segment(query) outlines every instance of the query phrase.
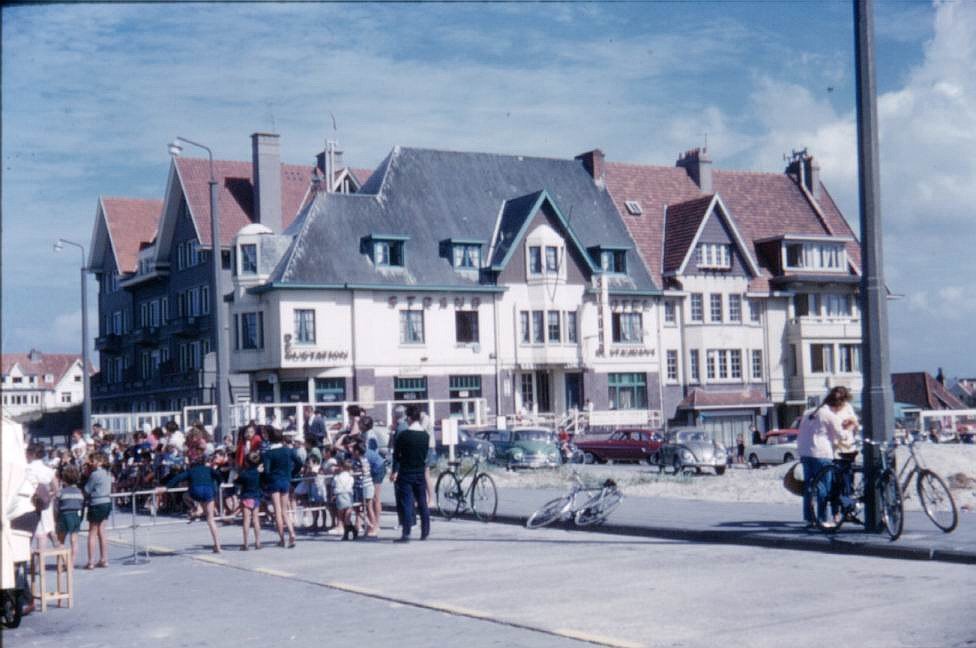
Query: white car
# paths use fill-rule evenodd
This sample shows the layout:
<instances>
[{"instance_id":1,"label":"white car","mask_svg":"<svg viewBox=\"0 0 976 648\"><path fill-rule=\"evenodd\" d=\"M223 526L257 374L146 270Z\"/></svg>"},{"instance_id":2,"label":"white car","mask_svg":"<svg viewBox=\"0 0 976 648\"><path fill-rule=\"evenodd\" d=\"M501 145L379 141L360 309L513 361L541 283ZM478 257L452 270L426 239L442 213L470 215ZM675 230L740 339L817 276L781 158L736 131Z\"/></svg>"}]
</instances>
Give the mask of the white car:
<instances>
[{"instance_id":1,"label":"white car","mask_svg":"<svg viewBox=\"0 0 976 648\"><path fill-rule=\"evenodd\" d=\"M773 430L768 433L764 443L746 446L745 457L752 468L757 468L762 465L789 463L798 458L797 443L798 431L790 429L791 430Z\"/></svg>"}]
</instances>

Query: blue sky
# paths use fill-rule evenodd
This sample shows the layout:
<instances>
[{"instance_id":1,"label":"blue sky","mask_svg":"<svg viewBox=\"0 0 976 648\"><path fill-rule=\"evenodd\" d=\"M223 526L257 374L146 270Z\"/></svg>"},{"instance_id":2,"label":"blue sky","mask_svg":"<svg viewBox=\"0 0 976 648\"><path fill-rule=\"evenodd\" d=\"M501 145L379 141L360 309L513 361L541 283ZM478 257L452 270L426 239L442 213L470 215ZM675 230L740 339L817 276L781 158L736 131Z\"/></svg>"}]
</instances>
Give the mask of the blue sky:
<instances>
[{"instance_id":1,"label":"blue sky","mask_svg":"<svg viewBox=\"0 0 976 648\"><path fill-rule=\"evenodd\" d=\"M88 244L98 195L162 197L169 161L165 146L176 134L207 142L222 159L249 159L249 133L277 129L286 162L310 163L331 130L329 111L335 114L347 163L373 167L395 144L564 157L600 146L611 160L673 164L678 152L706 141L717 167L781 171L784 153L805 146L820 160L826 185L857 229L851 8L848 2L681 2L646 4L445 5L189 4L5 6L2 71L3 349L77 350L80 324L76 255L54 254L50 245L58 235ZM971 278L976 226L970 207L976 200L976 45L976 2L878 2L877 14L883 201L889 286L904 298L890 304L893 370L944 369L950 374L976 374L976 285Z\"/></svg>"}]
</instances>

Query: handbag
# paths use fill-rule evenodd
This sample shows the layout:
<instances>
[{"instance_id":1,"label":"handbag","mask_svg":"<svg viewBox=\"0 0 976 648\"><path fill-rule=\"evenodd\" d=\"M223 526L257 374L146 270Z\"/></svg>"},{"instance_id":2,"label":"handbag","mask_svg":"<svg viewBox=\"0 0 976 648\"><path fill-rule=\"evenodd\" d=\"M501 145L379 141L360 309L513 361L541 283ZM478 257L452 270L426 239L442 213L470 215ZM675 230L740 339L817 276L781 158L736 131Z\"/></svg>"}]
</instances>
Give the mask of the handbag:
<instances>
[{"instance_id":1,"label":"handbag","mask_svg":"<svg viewBox=\"0 0 976 648\"><path fill-rule=\"evenodd\" d=\"M785 474L783 480L783 485L785 489L794 495L799 496L803 495L805 484L804 480L797 477L795 473L796 468L801 465L799 461L798 461L791 465Z\"/></svg>"}]
</instances>

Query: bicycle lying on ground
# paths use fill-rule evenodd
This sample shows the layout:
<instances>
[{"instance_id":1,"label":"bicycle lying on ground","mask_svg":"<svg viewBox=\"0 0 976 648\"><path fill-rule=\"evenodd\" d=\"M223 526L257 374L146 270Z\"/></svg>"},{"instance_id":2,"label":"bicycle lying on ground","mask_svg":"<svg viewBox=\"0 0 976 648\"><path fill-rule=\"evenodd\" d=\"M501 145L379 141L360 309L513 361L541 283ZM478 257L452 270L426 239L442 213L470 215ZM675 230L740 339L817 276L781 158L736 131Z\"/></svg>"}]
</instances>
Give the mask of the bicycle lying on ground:
<instances>
[{"instance_id":1,"label":"bicycle lying on ground","mask_svg":"<svg viewBox=\"0 0 976 648\"><path fill-rule=\"evenodd\" d=\"M527 528L538 528L562 520L571 520L578 526L586 526L603 523L623 499L623 495L613 480L609 479L597 487L587 487L574 471L570 491L562 497L552 500L530 516L526 523Z\"/></svg>"},{"instance_id":2,"label":"bicycle lying on ground","mask_svg":"<svg viewBox=\"0 0 976 648\"><path fill-rule=\"evenodd\" d=\"M480 521L489 522L494 518L497 510L497 490L493 480L481 467L482 459L478 457L470 469L460 477L454 472L460 468L460 461L449 462L447 471L442 473L437 480L435 488L437 505L440 515L447 519L451 519L463 510L470 510ZM466 489L465 480L468 480Z\"/></svg>"},{"instance_id":3,"label":"bicycle lying on ground","mask_svg":"<svg viewBox=\"0 0 976 648\"><path fill-rule=\"evenodd\" d=\"M813 519L820 530L829 533L836 533L845 522L864 523L857 515L863 510L865 497L864 466L854 465L852 461L837 460L821 469L808 486L814 495L809 498L811 509L807 518ZM874 486L878 494L883 527L892 541L897 540L903 529L904 519L903 498L898 478L889 463L888 453L889 443L864 439L864 443L879 447L880 464ZM833 515L822 521L818 515L818 492Z\"/></svg>"}]
</instances>

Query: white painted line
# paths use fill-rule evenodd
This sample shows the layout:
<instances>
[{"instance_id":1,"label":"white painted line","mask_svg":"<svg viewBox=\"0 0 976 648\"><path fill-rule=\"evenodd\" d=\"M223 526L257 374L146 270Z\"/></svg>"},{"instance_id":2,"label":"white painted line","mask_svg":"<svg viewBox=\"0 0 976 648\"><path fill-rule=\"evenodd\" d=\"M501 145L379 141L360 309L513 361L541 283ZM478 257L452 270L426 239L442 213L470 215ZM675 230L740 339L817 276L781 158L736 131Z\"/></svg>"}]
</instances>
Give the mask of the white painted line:
<instances>
[{"instance_id":1,"label":"white painted line","mask_svg":"<svg viewBox=\"0 0 976 648\"><path fill-rule=\"evenodd\" d=\"M153 553L165 554L172 555L177 553L176 550L166 547L155 545L148 545L146 548L147 551Z\"/></svg>"},{"instance_id":2,"label":"white painted line","mask_svg":"<svg viewBox=\"0 0 976 648\"><path fill-rule=\"evenodd\" d=\"M573 629L554 629L551 633L561 636L582 641L609 646L616 648L644 648L644 644L614 638Z\"/></svg>"},{"instance_id":3,"label":"white painted line","mask_svg":"<svg viewBox=\"0 0 976 648\"><path fill-rule=\"evenodd\" d=\"M218 565L228 565L227 561L223 559L209 556L189 556L194 560L210 563Z\"/></svg>"},{"instance_id":4,"label":"white painted line","mask_svg":"<svg viewBox=\"0 0 976 648\"><path fill-rule=\"evenodd\" d=\"M290 578L295 576L295 574L288 572L265 567L257 567L250 570L258 573L285 578Z\"/></svg>"}]
</instances>

